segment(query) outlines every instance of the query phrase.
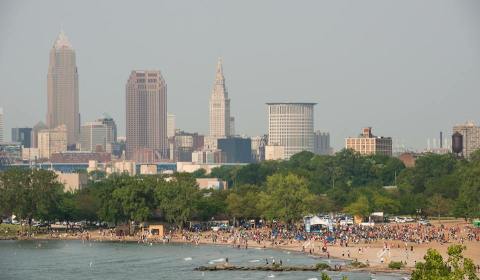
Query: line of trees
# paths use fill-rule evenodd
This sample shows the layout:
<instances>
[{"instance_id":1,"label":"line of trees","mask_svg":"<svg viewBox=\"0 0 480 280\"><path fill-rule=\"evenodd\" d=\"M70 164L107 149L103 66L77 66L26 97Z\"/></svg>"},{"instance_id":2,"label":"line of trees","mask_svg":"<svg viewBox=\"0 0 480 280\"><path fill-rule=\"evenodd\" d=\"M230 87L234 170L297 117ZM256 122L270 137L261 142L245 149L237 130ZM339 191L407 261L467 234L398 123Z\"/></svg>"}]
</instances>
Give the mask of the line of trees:
<instances>
[{"instance_id":1,"label":"line of trees","mask_svg":"<svg viewBox=\"0 0 480 280\"><path fill-rule=\"evenodd\" d=\"M397 158L381 156L362 156L350 150L343 150L332 156L321 156L306 152L299 153L287 161L269 161L243 166L226 166L215 168L208 176L202 169L192 174L177 173L170 177L113 175L107 177L100 172L92 173L88 187L74 193L64 193L62 185L56 181L55 174L46 170L9 169L0 173L0 213L5 216L13 213L22 219L75 221L83 220L121 223L131 221L142 222L153 218L161 219L180 226L191 220L230 219L238 220L260 218L283 221L288 223L298 221L306 214L322 212L341 211L364 216L374 211L383 211L390 214L416 214L420 208L423 213L431 216L450 215L470 219L480 216L480 153L474 154L469 161L456 159L453 155L440 155L430 154L419 157L414 168L406 168ZM226 190L199 190L194 180L199 177L216 177L228 181L230 188ZM398 188L383 188L395 184Z\"/></svg>"}]
</instances>

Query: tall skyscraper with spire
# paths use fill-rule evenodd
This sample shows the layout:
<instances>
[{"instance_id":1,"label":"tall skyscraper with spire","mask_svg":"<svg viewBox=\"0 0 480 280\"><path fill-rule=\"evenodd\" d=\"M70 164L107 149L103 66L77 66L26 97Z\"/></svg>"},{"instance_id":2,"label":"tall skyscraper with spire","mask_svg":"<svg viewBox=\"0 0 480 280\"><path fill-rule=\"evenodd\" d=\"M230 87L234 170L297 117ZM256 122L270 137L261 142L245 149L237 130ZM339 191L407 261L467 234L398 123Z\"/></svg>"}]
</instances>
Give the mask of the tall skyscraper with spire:
<instances>
[{"instance_id":1,"label":"tall skyscraper with spire","mask_svg":"<svg viewBox=\"0 0 480 280\"><path fill-rule=\"evenodd\" d=\"M62 30L59 34L50 52L50 56L47 80L48 107L47 110L47 126L52 129L62 125L66 125L67 131L67 141L68 145L73 145L77 142L80 129L79 100L78 72L77 69L75 52L70 42L65 34Z\"/></svg>"},{"instance_id":2,"label":"tall skyscraper with spire","mask_svg":"<svg viewBox=\"0 0 480 280\"><path fill-rule=\"evenodd\" d=\"M230 135L230 119L231 121L230 112L230 100L228 97L228 92L225 83L225 78L223 72L222 60L223 59L219 58L217 64L216 76L213 91L211 95L209 104L210 108L209 135L216 138L224 138Z\"/></svg>"}]
</instances>

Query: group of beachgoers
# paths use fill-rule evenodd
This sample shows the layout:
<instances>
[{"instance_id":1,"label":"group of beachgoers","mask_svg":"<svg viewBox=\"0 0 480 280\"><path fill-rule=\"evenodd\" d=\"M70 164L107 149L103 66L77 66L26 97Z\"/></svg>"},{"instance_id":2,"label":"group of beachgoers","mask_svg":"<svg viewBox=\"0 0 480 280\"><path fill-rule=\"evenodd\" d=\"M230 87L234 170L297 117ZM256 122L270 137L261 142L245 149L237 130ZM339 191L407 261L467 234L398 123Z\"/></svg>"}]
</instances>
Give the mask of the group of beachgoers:
<instances>
[{"instance_id":1,"label":"group of beachgoers","mask_svg":"<svg viewBox=\"0 0 480 280\"><path fill-rule=\"evenodd\" d=\"M202 238L210 239L212 243L228 243L237 248L248 248L248 242L252 242L258 245L264 245L269 244L273 246L279 245L292 244L293 242L320 241L326 246L331 245L338 245L342 247L347 247L351 244L367 244L379 241L398 241L418 244L436 242L442 244L451 242L480 241L480 229L471 227L449 226L442 225L436 226L416 224L383 224L374 226L347 225L334 227L330 230L326 229L315 233L309 233L304 231L302 227L287 227L283 226L265 227L253 229L233 228L228 230L203 232L191 232L184 229L181 233L183 240L197 242Z\"/></svg>"}]
</instances>

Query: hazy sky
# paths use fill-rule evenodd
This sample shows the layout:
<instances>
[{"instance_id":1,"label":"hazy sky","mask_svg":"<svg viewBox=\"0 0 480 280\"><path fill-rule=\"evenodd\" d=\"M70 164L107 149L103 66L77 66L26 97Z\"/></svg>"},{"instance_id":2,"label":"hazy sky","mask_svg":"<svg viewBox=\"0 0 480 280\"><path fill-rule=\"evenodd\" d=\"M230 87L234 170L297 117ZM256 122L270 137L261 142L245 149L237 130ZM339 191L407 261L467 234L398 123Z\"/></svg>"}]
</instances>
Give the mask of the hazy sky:
<instances>
[{"instance_id":1,"label":"hazy sky","mask_svg":"<svg viewBox=\"0 0 480 280\"><path fill-rule=\"evenodd\" d=\"M116 120L122 136L125 130L125 84L132 69L160 69L168 85L168 111L177 115L177 127L189 131L208 132L208 102L214 81L217 56L224 57L224 68L237 134L262 135L267 131L266 102L283 101L316 102L315 129L330 131L334 148L342 147L346 136L357 135L363 126L372 126L376 135L391 136L410 147L425 148L427 138L437 137L440 130L450 133L452 125L470 120L480 123L480 1L438 0L264 1L63 1L34 1L0 0L0 107L4 107L7 130L16 126L31 126L45 118L47 97L46 90L49 51L62 25L76 50L80 89L80 109L83 122L94 120L106 111Z\"/></svg>"}]
</instances>

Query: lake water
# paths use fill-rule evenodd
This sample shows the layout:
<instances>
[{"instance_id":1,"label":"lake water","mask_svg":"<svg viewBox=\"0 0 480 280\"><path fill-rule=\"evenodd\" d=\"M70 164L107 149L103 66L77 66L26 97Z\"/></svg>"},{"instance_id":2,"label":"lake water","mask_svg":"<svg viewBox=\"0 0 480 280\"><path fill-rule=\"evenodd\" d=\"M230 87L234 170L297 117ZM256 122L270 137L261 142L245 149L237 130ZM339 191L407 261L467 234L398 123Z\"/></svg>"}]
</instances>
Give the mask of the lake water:
<instances>
[{"instance_id":1,"label":"lake water","mask_svg":"<svg viewBox=\"0 0 480 280\"><path fill-rule=\"evenodd\" d=\"M328 262L328 260L311 258L302 254L278 250L238 249L222 246L199 246L179 244L160 244L146 245L134 243L94 242L84 244L80 241L0 241L0 279L97 279L101 280L112 279L224 279L232 280L241 279L320 279L320 273L314 272L296 272L228 271L205 272L193 271L195 267L221 262L228 257L230 263L240 265L260 265L265 263L265 257L271 262L272 258L285 264L314 264L321 261ZM401 279L405 276L392 274L348 273L328 272L333 279L340 279L345 274L350 280L377 279ZM331 264L340 264L344 262L330 260Z\"/></svg>"}]
</instances>

